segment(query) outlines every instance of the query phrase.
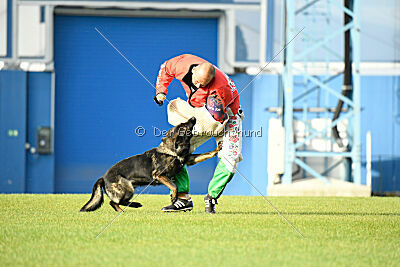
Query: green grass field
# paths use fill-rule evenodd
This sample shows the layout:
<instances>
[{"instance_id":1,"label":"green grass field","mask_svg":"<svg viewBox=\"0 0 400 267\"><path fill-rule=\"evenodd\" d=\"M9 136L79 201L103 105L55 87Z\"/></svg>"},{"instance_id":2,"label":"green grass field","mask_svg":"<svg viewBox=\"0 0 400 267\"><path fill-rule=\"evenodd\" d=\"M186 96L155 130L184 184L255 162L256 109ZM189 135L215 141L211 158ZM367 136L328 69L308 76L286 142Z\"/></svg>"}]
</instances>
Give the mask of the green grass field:
<instances>
[{"instance_id":1,"label":"green grass field","mask_svg":"<svg viewBox=\"0 0 400 267\"><path fill-rule=\"evenodd\" d=\"M137 200L143 204L143 208L135 209L129 208L109 226L99 238L94 237L117 215L106 202L97 212L83 213L78 212L82 205L89 199L89 195L0 195L0 265L106 265L175 266L220 265L226 266L309 265L313 266L326 265L363 265L400 266L400 198L361 198L271 197L267 198L307 237L303 239L260 197L243 197L223 196L217 208L218 215L204 215L203 196L193 196L195 207L192 212L180 213L161 213L160 208L168 203L169 196L151 195L140 195Z\"/></svg>"}]
</instances>

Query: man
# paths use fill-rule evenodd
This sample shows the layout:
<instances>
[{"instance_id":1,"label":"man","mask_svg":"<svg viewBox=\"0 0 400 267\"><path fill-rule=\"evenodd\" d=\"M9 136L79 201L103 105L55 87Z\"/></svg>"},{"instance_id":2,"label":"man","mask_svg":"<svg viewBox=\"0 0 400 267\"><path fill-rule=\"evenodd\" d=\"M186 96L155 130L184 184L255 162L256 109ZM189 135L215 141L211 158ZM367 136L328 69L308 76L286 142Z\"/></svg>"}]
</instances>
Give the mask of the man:
<instances>
[{"instance_id":1,"label":"man","mask_svg":"<svg viewBox=\"0 0 400 267\"><path fill-rule=\"evenodd\" d=\"M188 103L195 108L206 107L215 120L221 122L228 120L224 129L223 136L214 136L216 142L223 140L223 147L218 155L220 159L208 188L208 194L204 197L206 213L215 213L215 204L225 188L228 182L232 179L238 163L241 159L241 150L242 140L241 131L243 115L240 106L240 102L237 90L233 82L228 76L210 63L199 57L188 54L184 54L168 60L161 65L156 85L157 90L155 99L158 104L162 104L166 98L168 91L168 87L174 78L178 79L181 83L185 91L188 98ZM189 176L185 166L182 171L175 177L174 181L178 188L178 200L170 205L163 208L162 211L184 211L193 209L193 203L189 195Z\"/></svg>"}]
</instances>

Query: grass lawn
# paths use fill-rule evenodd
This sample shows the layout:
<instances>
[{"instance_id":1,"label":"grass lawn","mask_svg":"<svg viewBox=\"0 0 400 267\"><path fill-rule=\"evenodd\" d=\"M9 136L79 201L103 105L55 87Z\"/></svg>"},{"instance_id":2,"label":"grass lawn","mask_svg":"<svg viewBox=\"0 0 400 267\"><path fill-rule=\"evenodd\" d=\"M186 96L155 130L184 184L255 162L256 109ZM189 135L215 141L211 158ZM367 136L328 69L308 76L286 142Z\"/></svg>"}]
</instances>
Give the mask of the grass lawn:
<instances>
[{"instance_id":1,"label":"grass lawn","mask_svg":"<svg viewBox=\"0 0 400 267\"><path fill-rule=\"evenodd\" d=\"M98 211L87 213L78 212L90 195L29 195L0 195L0 266L15 265L115 265L163 266L172 265L178 266L217 265L229 266L306 265L314 266L325 265L359 265L400 266L400 198L269 197L270 201L307 237L303 239L260 197L247 197L225 196L221 198L215 215L204 215L203 196L193 196L195 207L192 212L180 213L160 213L161 207L168 204L169 196L151 195L140 195L137 200L143 204L143 208L135 209L129 208L119 217L96 240L96 236L117 214L108 204L108 200Z\"/></svg>"}]
</instances>

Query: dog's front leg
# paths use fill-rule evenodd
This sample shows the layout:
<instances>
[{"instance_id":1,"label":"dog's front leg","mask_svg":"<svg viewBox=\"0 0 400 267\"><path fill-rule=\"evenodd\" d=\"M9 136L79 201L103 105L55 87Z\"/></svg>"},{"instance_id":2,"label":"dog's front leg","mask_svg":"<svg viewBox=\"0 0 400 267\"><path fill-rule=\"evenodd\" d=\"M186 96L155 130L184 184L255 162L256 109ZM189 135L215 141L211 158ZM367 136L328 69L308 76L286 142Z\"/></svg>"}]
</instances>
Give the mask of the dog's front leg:
<instances>
[{"instance_id":1,"label":"dog's front leg","mask_svg":"<svg viewBox=\"0 0 400 267\"><path fill-rule=\"evenodd\" d=\"M153 179L155 179L159 181L172 191L171 202L174 203L177 199L178 190L176 185L168 178L165 176L161 175L157 175L157 173L154 173L153 175Z\"/></svg>"},{"instance_id":2,"label":"dog's front leg","mask_svg":"<svg viewBox=\"0 0 400 267\"><path fill-rule=\"evenodd\" d=\"M218 153L222 148L223 143L221 142L219 142L216 148L212 151L201 154L193 154L189 155L186 161L186 164L189 165L193 165L204 161L213 157L217 155Z\"/></svg>"}]
</instances>

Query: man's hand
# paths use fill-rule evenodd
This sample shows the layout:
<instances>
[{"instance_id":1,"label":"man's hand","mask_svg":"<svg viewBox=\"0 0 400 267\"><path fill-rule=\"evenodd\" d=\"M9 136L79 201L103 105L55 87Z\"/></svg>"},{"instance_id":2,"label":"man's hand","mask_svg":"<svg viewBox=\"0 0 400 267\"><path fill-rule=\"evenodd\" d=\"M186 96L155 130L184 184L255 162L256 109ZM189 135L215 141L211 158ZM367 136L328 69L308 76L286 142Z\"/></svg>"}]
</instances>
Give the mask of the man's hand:
<instances>
[{"instance_id":1,"label":"man's hand","mask_svg":"<svg viewBox=\"0 0 400 267\"><path fill-rule=\"evenodd\" d=\"M164 94L160 93L158 94L154 97L154 101L160 106L162 106L164 101L166 98L166 96Z\"/></svg>"}]
</instances>

